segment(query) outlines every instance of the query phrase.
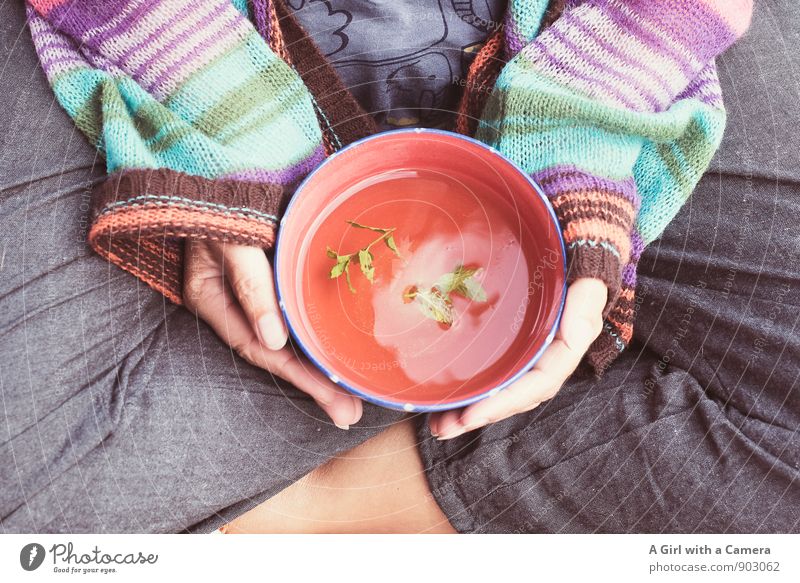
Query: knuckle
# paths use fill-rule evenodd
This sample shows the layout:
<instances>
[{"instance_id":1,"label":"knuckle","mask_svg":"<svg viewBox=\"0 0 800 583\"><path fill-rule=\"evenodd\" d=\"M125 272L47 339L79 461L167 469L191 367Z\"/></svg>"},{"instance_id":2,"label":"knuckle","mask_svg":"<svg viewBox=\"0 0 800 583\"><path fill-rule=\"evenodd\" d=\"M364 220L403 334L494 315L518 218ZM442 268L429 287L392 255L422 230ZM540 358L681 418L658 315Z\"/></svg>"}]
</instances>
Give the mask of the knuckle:
<instances>
[{"instance_id":1,"label":"knuckle","mask_svg":"<svg viewBox=\"0 0 800 583\"><path fill-rule=\"evenodd\" d=\"M282 354L278 352L271 355L269 366L269 371L280 377L285 379L288 373L289 366L293 356L290 354Z\"/></svg>"},{"instance_id":2,"label":"knuckle","mask_svg":"<svg viewBox=\"0 0 800 583\"><path fill-rule=\"evenodd\" d=\"M248 341L238 340L232 340L230 343L230 347L242 358L249 363L255 365L256 363L253 352L252 343Z\"/></svg>"},{"instance_id":3,"label":"knuckle","mask_svg":"<svg viewBox=\"0 0 800 583\"><path fill-rule=\"evenodd\" d=\"M243 275L232 279L231 285L239 298L251 298L255 297L258 290L258 282L252 277L247 275Z\"/></svg>"}]
</instances>

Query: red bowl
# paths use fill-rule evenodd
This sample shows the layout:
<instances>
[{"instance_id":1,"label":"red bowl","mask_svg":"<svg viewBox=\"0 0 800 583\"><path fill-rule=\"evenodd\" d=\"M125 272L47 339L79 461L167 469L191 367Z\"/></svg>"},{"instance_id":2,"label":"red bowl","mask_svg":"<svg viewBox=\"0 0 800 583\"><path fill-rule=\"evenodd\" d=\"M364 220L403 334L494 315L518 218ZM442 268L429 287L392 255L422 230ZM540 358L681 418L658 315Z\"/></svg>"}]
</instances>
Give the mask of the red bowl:
<instances>
[{"instance_id":1,"label":"red bowl","mask_svg":"<svg viewBox=\"0 0 800 583\"><path fill-rule=\"evenodd\" d=\"M275 273L279 301L292 336L311 361L339 385L369 401L385 407L410 411L437 411L464 406L503 389L529 370L555 335L565 300L565 249L556 217L544 193L525 173L498 152L473 139L443 131L413 129L382 133L359 141L328 158L299 186L282 220L277 243ZM358 249L369 250L362 272ZM348 255L352 259L341 270L333 268Z\"/></svg>"}]
</instances>

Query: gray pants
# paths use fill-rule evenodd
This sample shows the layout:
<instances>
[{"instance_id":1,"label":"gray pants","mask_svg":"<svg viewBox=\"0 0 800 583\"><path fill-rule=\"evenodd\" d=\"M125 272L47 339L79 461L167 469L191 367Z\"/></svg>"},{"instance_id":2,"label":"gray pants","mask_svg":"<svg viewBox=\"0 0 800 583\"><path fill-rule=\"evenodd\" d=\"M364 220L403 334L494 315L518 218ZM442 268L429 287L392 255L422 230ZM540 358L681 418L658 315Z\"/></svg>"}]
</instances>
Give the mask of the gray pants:
<instances>
[{"instance_id":1,"label":"gray pants","mask_svg":"<svg viewBox=\"0 0 800 583\"><path fill-rule=\"evenodd\" d=\"M800 7L795 1L757 2L755 22L747 36L720 60L719 67L729 113L728 132L712 167L668 231L645 252L640 267L634 342L602 379L576 374L554 399L532 412L447 443L420 441L434 495L456 529L467 532L800 532L800 233L800 52Z\"/></svg>"},{"instance_id":2,"label":"gray pants","mask_svg":"<svg viewBox=\"0 0 800 583\"><path fill-rule=\"evenodd\" d=\"M419 416L419 446L434 496L457 529L464 531L797 531L800 502L800 401L798 397L800 286L800 157L798 149L800 57L774 48L799 45L800 11L783 2L759 9L753 31L720 64L731 115L729 133L711 172L663 239L648 250L643 261L635 343L601 381L578 373L555 399L535 411L449 442L433 441ZM91 253L86 246L89 189L103 174L103 164L56 103L35 59L20 2L0 3L0 44L8 54L0 62L0 310L0 519L4 532L208 531L271 496L323 462L365 440L399 418L398 414L366 405L364 419L348 432L335 429L302 393L236 358L202 322Z\"/></svg>"},{"instance_id":3,"label":"gray pants","mask_svg":"<svg viewBox=\"0 0 800 583\"><path fill-rule=\"evenodd\" d=\"M335 428L305 394L238 359L201 321L92 253L86 243L90 187L104 174L104 164L57 103L39 67L27 32L22 2L0 3L0 44L12 53L0 61L0 142L0 390L0 516L4 531L73 532L210 530L284 488L337 453L354 447L398 418L399 414L367 406L363 421L348 432Z\"/></svg>"}]
</instances>

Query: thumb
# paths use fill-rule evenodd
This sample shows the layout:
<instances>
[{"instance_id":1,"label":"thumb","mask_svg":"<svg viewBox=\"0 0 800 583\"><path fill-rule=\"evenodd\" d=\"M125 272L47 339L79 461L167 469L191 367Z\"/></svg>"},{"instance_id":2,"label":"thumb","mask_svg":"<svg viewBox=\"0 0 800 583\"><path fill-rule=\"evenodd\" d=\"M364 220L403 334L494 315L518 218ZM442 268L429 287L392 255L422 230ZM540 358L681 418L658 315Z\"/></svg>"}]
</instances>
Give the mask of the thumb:
<instances>
[{"instance_id":1,"label":"thumb","mask_svg":"<svg viewBox=\"0 0 800 583\"><path fill-rule=\"evenodd\" d=\"M601 333L603 324L603 311L607 302L608 292L606 285L602 280L594 278L581 278L572 283L569 288L560 328L560 336L569 348L583 354Z\"/></svg>"}]
</instances>

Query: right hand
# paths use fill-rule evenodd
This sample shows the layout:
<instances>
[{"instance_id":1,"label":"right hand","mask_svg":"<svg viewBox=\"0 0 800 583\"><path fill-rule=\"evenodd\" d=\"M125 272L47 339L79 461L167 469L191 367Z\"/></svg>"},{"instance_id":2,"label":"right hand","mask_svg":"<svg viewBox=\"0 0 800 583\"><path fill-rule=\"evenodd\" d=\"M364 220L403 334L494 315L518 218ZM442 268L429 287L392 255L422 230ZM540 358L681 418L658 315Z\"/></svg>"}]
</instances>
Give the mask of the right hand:
<instances>
[{"instance_id":1,"label":"right hand","mask_svg":"<svg viewBox=\"0 0 800 583\"><path fill-rule=\"evenodd\" d=\"M187 308L201 318L230 346L246 361L286 380L313 398L339 428L348 428L360 419L363 411L361 400L338 387L306 359L287 347L288 334L277 302L270 264L263 249L227 243L187 239L186 246L184 281L184 302Z\"/></svg>"}]
</instances>

